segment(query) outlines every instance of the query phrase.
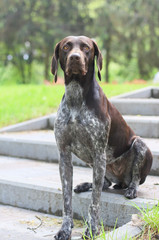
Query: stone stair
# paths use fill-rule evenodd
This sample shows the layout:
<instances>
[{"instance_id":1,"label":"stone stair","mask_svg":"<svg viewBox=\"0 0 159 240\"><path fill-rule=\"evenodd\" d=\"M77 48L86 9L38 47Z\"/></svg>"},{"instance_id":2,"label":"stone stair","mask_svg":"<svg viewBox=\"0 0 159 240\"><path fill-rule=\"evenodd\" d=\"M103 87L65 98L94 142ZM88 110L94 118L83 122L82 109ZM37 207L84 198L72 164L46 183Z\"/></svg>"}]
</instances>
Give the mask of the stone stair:
<instances>
[{"instance_id":1,"label":"stone stair","mask_svg":"<svg viewBox=\"0 0 159 240\"><path fill-rule=\"evenodd\" d=\"M55 139L54 132L51 130L38 130L36 131L14 132L10 132L0 133L0 155L16 157L23 158L32 159L42 161L58 163L58 151ZM143 138L143 140L149 147L152 152L153 156L153 164L151 170L151 174L158 175L159 177L159 139L157 138ZM74 165L81 166L86 166L86 164L75 156L73 156L73 161Z\"/></svg>"},{"instance_id":2,"label":"stone stair","mask_svg":"<svg viewBox=\"0 0 159 240\"><path fill-rule=\"evenodd\" d=\"M62 212L62 199L61 184L59 176L58 163L58 152L53 131L53 127L56 113L48 116L32 120L4 128L0 130L0 203L22 208L61 216ZM135 130L136 134L141 136L151 150L154 158L151 174L143 185L139 186L138 194L138 198L131 200L125 199L123 195L124 191L118 190L110 189L102 193L101 202L101 216L103 223L113 227L118 217L117 226L121 226L131 220L131 215L138 212L133 206L134 203L141 207L153 206L159 198L159 116L158 112L154 113L146 113L146 116L132 113L132 109L136 104L135 100L128 104L128 110L131 105L131 111L124 112L126 108L122 104L122 100L120 105L118 100L115 98L110 100L115 104L118 104L118 107L124 115L125 121ZM88 208L91 198L91 190L90 192L78 194L73 193L73 209L74 217L80 219L86 219ZM87 181L92 181L92 170L85 165L81 160L73 155L74 171L74 185ZM142 109L142 104L139 108Z\"/></svg>"},{"instance_id":3,"label":"stone stair","mask_svg":"<svg viewBox=\"0 0 159 240\"><path fill-rule=\"evenodd\" d=\"M58 164L56 163L39 162L39 161L1 156L0 159L0 203L22 208L29 209L39 212L43 212L59 216L61 216L63 207L61 185L58 168ZM124 190L116 190L111 188L105 192L102 192L101 203L101 218L104 224L110 226L114 226L116 220L118 217L117 226L120 226L130 221L132 213L137 213L137 210L133 206L134 203L141 207L147 207L148 203L150 207L156 203L155 199L159 199L159 176L148 176L146 183L140 186L138 192L138 198L131 200L124 198ZM74 218L80 219L87 218L88 209L91 199L91 191L85 193L77 194L73 193L73 208ZM86 181L92 182L92 171L90 168L74 166L74 171L73 184L74 188L77 184Z\"/></svg>"}]
</instances>

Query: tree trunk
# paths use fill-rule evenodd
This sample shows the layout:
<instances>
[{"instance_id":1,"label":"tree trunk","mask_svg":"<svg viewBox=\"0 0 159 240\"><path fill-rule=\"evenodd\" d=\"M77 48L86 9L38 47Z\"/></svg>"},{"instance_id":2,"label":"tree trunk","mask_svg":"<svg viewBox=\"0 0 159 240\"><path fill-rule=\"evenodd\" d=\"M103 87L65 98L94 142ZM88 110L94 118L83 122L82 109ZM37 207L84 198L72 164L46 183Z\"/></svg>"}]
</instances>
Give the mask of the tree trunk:
<instances>
[{"instance_id":1,"label":"tree trunk","mask_svg":"<svg viewBox=\"0 0 159 240\"><path fill-rule=\"evenodd\" d=\"M19 64L18 68L19 68L22 79L22 84L25 84L26 83L25 72L25 67L23 61L23 60L20 56L19 59Z\"/></svg>"},{"instance_id":2,"label":"tree trunk","mask_svg":"<svg viewBox=\"0 0 159 240\"><path fill-rule=\"evenodd\" d=\"M144 65L145 65L144 62L144 48L143 43L140 39L137 44L137 53L138 65L139 73L141 78L144 78L146 74L147 73Z\"/></svg>"},{"instance_id":3,"label":"tree trunk","mask_svg":"<svg viewBox=\"0 0 159 240\"><path fill-rule=\"evenodd\" d=\"M49 74L50 64L49 57L49 53L48 49L46 49L45 54L46 54L45 59L45 64L44 62L45 66L44 73L45 80L49 80Z\"/></svg>"},{"instance_id":4,"label":"tree trunk","mask_svg":"<svg viewBox=\"0 0 159 240\"><path fill-rule=\"evenodd\" d=\"M109 37L109 39L105 41L106 56L105 71L105 80L108 84L109 82L109 70L110 58L111 60L110 55L110 41L111 43L110 39Z\"/></svg>"}]
</instances>

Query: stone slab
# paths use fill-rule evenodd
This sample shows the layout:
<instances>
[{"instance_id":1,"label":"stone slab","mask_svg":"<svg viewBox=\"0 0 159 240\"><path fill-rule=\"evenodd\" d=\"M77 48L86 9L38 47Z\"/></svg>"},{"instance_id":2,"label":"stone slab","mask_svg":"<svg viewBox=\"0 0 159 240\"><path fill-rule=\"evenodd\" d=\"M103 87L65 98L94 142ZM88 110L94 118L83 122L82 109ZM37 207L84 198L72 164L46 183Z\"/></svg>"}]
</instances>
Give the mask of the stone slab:
<instances>
[{"instance_id":1,"label":"stone slab","mask_svg":"<svg viewBox=\"0 0 159 240\"><path fill-rule=\"evenodd\" d=\"M158 87L148 86L150 87L147 87L140 89L130 92L118 95L111 98L110 99L110 100L114 99L123 98L150 98L152 97L152 93L153 89L159 89Z\"/></svg>"},{"instance_id":2,"label":"stone slab","mask_svg":"<svg viewBox=\"0 0 159 240\"><path fill-rule=\"evenodd\" d=\"M28 240L47 240L53 239L54 235L58 232L61 226L62 222L62 218L48 214L41 213L33 211L6 205L0 205L0 235L3 240L15 240L19 239ZM132 221L118 228L113 232L109 229L110 232L105 232L106 239L109 240L109 239L114 240L118 239L119 240L126 236L133 237L140 233L142 231L141 227L135 226L133 225ZM84 231L83 222L75 220L74 223L74 228L72 229L72 233L71 240L76 240L80 239ZM102 240L99 237L98 240Z\"/></svg>"},{"instance_id":3,"label":"stone slab","mask_svg":"<svg viewBox=\"0 0 159 240\"><path fill-rule=\"evenodd\" d=\"M52 162L58 162L59 156L59 155L57 147L55 140L55 135L54 137L53 131L45 130L47 131L35 131L19 132L15 133L11 132L3 133L0 134L0 155L12 156L17 157L32 159L43 161ZM75 165L82 166L86 166L86 164L75 156L73 154L73 162Z\"/></svg>"},{"instance_id":4,"label":"stone slab","mask_svg":"<svg viewBox=\"0 0 159 240\"><path fill-rule=\"evenodd\" d=\"M105 237L106 240L122 240L126 239L127 240L131 238L131 239L136 236L140 234L142 231L143 226L137 226L132 223L132 221L130 221L130 222L122 226L111 232L106 234ZM101 238L97 239L100 240L100 239Z\"/></svg>"},{"instance_id":5,"label":"stone slab","mask_svg":"<svg viewBox=\"0 0 159 240\"><path fill-rule=\"evenodd\" d=\"M2 240L15 240L19 239L28 240L48 240L53 239L54 235L59 231L62 221L62 218L60 217L55 216L51 215L23 209L9 206L5 205L0 205L0 235ZM76 221L75 227L73 228L71 240L80 239L83 232L82 223ZM38 226L41 224L39 228ZM81 227L77 227L80 226L81 224Z\"/></svg>"},{"instance_id":6,"label":"stone slab","mask_svg":"<svg viewBox=\"0 0 159 240\"><path fill-rule=\"evenodd\" d=\"M115 98L117 99L112 99L111 102L118 110L122 115L135 115L152 116L159 116L159 99L145 99L127 98L128 99L122 98Z\"/></svg>"},{"instance_id":7,"label":"stone slab","mask_svg":"<svg viewBox=\"0 0 159 240\"><path fill-rule=\"evenodd\" d=\"M44 130L46 131L31 131L12 133L13 132L1 133L0 136L0 154L3 155L18 157L25 158L34 159L42 161L54 162L58 162L59 156L55 140L55 137L53 131L49 130ZM159 139L149 139L147 138L142 140L148 145L152 152L153 156L153 163L151 171L151 174L159 175ZM73 154L73 162L75 165L82 166L86 166L86 164L75 156Z\"/></svg>"},{"instance_id":8,"label":"stone slab","mask_svg":"<svg viewBox=\"0 0 159 240\"><path fill-rule=\"evenodd\" d=\"M0 157L0 203L1 203L42 212L50 213L58 216L62 214L62 197L61 184L59 175L58 164L54 164L14 158ZM123 195L124 191L121 191L110 188L106 192L102 192L101 201L101 218L106 225L110 226L114 226L117 217L118 219L117 225L120 226L131 220L131 214L138 212L132 205L134 203L141 207L146 207L148 203L151 206L157 202L153 199L159 199L159 177L148 176L146 182L138 188L138 198L131 200L126 199ZM89 205L91 201L91 191L85 193L77 194L73 193L73 210L75 218L86 219ZM80 183L86 181L90 182L92 178L92 171L90 168L74 167L73 185L75 186Z\"/></svg>"},{"instance_id":9,"label":"stone slab","mask_svg":"<svg viewBox=\"0 0 159 240\"><path fill-rule=\"evenodd\" d=\"M146 138L159 138L159 116L130 116L124 115L126 116L123 116L128 125L132 128L136 135Z\"/></svg>"},{"instance_id":10,"label":"stone slab","mask_svg":"<svg viewBox=\"0 0 159 240\"><path fill-rule=\"evenodd\" d=\"M21 123L19 123L9 126L5 127L0 129L0 133L7 132L29 131L34 130L39 130L53 128L54 122L56 115L56 113L42 117L37 118L32 120L25 121Z\"/></svg>"}]
</instances>

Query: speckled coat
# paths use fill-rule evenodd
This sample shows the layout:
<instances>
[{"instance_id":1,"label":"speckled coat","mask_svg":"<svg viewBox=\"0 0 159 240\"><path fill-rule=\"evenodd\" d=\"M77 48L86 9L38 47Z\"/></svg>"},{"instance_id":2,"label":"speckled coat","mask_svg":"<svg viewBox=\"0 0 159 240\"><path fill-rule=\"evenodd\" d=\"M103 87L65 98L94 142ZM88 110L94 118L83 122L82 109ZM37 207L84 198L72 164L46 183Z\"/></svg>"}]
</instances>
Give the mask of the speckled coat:
<instances>
[{"instance_id":1,"label":"speckled coat","mask_svg":"<svg viewBox=\"0 0 159 240\"><path fill-rule=\"evenodd\" d=\"M57 79L57 74L58 58L64 72L65 80L65 92L58 110L57 117L55 123L55 135L60 155L59 166L63 192L64 206L64 219L60 231L56 234L55 239L66 240L70 238L71 230L73 226L72 213L72 181L73 171L71 154L73 153L93 168L93 183L82 183L75 188L76 193L89 190L92 187L92 199L88 214L88 226L84 234L89 237L90 235L89 227L91 226L93 237L97 233L97 229L99 217L99 206L101 193L102 189L107 189L112 183L116 183L115 188L126 188L125 196L128 198L133 198L137 196L137 189L138 185L144 182L146 177L150 170L152 162L152 156L150 151L143 141L138 137L135 134L127 124L115 107L109 102L95 78L94 65L95 55L97 59L98 77L101 78L100 73L102 66L102 59L101 54L95 42L85 36L75 37L70 36L64 39L59 43L56 46L52 62L52 72L55 76L55 82Z\"/></svg>"}]
</instances>

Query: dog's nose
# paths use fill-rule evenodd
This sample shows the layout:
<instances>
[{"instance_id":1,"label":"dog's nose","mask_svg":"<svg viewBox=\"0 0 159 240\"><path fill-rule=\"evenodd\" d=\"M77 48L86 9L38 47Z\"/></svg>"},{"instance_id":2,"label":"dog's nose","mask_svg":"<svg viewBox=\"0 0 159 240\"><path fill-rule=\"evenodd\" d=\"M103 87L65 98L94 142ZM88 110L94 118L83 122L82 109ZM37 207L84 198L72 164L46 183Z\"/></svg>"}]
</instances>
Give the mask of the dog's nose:
<instances>
[{"instance_id":1,"label":"dog's nose","mask_svg":"<svg viewBox=\"0 0 159 240\"><path fill-rule=\"evenodd\" d=\"M70 56L70 60L73 61L79 61L80 59L80 54L78 53L72 53Z\"/></svg>"}]
</instances>

